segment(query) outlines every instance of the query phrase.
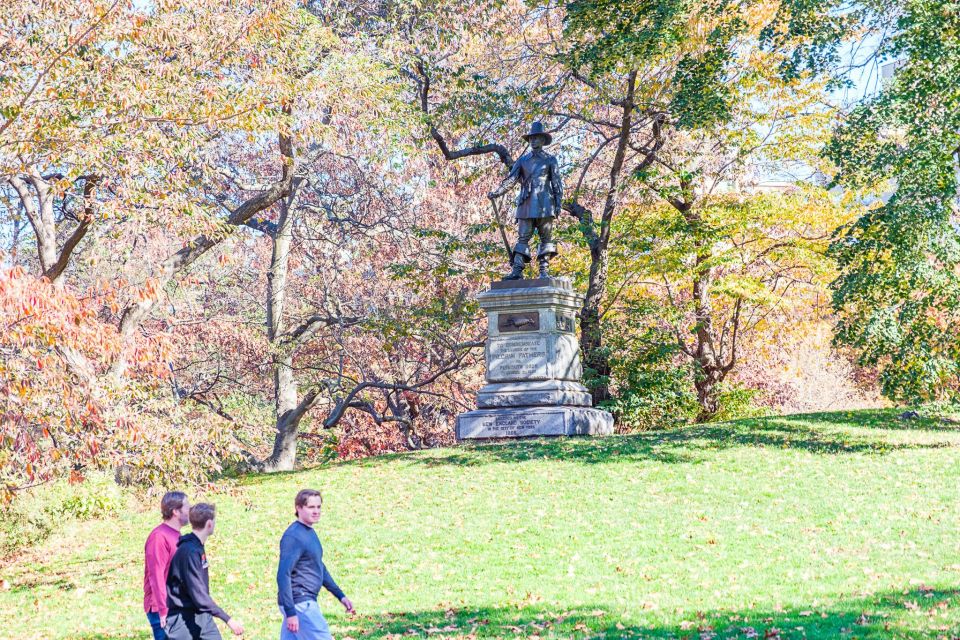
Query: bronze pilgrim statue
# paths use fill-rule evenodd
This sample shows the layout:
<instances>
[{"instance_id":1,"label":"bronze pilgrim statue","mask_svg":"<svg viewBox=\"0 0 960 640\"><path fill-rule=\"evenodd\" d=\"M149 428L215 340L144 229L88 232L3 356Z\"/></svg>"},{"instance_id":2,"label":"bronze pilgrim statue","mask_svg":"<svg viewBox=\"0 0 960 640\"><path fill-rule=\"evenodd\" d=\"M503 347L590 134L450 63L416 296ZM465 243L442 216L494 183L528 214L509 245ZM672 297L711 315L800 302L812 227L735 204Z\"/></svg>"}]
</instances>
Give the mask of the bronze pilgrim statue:
<instances>
[{"instance_id":1,"label":"bronze pilgrim statue","mask_svg":"<svg viewBox=\"0 0 960 640\"><path fill-rule=\"evenodd\" d=\"M503 280L521 280L525 264L532 259L529 244L535 230L539 237L537 256L540 278L549 278L548 262L557 253L556 246L552 239L552 228L554 217L560 213L563 194L563 189L556 157L544 151L543 147L552 143L552 137L539 121L533 123L529 132L523 136L532 149L516 160L508 175L498 187L488 194L489 199L500 197L516 182L520 182L520 191L515 201L518 230L518 239L511 256L511 271Z\"/></svg>"}]
</instances>

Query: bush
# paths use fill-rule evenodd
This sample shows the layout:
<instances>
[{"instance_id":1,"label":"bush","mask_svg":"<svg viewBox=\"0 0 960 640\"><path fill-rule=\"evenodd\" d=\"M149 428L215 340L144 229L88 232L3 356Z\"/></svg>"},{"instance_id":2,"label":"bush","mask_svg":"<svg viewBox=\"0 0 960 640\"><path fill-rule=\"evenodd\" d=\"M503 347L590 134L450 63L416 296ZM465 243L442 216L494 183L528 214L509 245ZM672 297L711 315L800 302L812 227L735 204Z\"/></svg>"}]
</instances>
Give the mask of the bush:
<instances>
[{"instance_id":1,"label":"bush","mask_svg":"<svg viewBox=\"0 0 960 640\"><path fill-rule=\"evenodd\" d=\"M686 373L679 368L665 370L652 370L638 369L631 372L626 384L615 396L612 400L600 404L616 416L618 432L629 432L676 428L691 422L696 415L698 407L695 396L691 393Z\"/></svg>"},{"instance_id":2,"label":"bush","mask_svg":"<svg viewBox=\"0 0 960 640\"><path fill-rule=\"evenodd\" d=\"M605 327L606 349L611 367L611 381L601 378L594 371L586 370L584 378L587 386L611 382L612 399L600 405L615 415L617 431L622 433L677 428L693 422L700 411L696 396L689 362L680 352L674 337L660 327L658 319L661 309L653 301L634 301L620 319L608 321ZM723 385L719 393L719 410L712 421L721 421L769 415L770 410L756 404L761 392L741 385Z\"/></svg>"},{"instance_id":3,"label":"bush","mask_svg":"<svg viewBox=\"0 0 960 640\"><path fill-rule=\"evenodd\" d=\"M719 409L710 422L720 422L748 418L755 418L770 415L775 412L768 407L762 406L756 403L762 391L738 385L730 385L722 388L718 396Z\"/></svg>"},{"instance_id":4,"label":"bush","mask_svg":"<svg viewBox=\"0 0 960 640\"><path fill-rule=\"evenodd\" d=\"M699 411L688 369L679 362L676 344L656 329L644 327L637 338L630 338L630 331L607 331L611 337L610 360L614 380L612 400L602 403L602 407L614 414L619 432L631 432L675 428L691 422ZM642 314L636 311L630 319L639 320Z\"/></svg>"},{"instance_id":5,"label":"bush","mask_svg":"<svg viewBox=\"0 0 960 640\"><path fill-rule=\"evenodd\" d=\"M94 519L117 515L126 504L126 496L109 475L97 474L88 477L84 482L76 484L60 481L53 484L40 486L20 495L0 512L0 556L6 556L25 547L39 543L69 521Z\"/></svg>"},{"instance_id":6,"label":"bush","mask_svg":"<svg viewBox=\"0 0 960 640\"><path fill-rule=\"evenodd\" d=\"M952 401L934 401L917 406L915 410L919 417L932 420L938 420L951 419L960 414L960 405Z\"/></svg>"}]
</instances>

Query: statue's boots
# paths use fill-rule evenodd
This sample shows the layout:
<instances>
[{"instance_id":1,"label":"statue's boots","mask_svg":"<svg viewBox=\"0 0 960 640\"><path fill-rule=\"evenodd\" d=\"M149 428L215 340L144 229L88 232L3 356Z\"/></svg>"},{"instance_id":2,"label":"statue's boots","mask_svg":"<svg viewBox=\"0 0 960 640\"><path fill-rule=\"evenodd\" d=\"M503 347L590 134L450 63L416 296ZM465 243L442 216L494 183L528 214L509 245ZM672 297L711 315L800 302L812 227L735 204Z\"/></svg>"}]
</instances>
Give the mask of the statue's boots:
<instances>
[{"instance_id":1,"label":"statue's boots","mask_svg":"<svg viewBox=\"0 0 960 640\"><path fill-rule=\"evenodd\" d=\"M511 272L504 277L503 280L513 280L522 279L525 263L522 255L516 252L513 257L512 268Z\"/></svg>"},{"instance_id":2,"label":"statue's boots","mask_svg":"<svg viewBox=\"0 0 960 640\"><path fill-rule=\"evenodd\" d=\"M538 258L539 270L539 278L549 278L550 276L548 269L548 259L545 255Z\"/></svg>"}]
</instances>

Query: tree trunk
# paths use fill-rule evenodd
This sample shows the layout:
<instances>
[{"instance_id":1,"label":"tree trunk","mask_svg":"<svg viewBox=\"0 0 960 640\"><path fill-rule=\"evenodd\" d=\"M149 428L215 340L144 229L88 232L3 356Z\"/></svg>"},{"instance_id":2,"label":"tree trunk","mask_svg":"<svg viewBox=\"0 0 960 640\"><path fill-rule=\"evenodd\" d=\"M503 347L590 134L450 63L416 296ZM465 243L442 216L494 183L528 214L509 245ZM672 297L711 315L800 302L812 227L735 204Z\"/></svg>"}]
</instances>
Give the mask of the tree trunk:
<instances>
[{"instance_id":1,"label":"tree trunk","mask_svg":"<svg viewBox=\"0 0 960 640\"><path fill-rule=\"evenodd\" d=\"M297 437L299 424L303 414L298 409L298 388L292 365L292 356L274 359L274 381L276 416L276 435L272 455L264 462L263 470L267 472L288 471L295 469Z\"/></svg>"},{"instance_id":2,"label":"tree trunk","mask_svg":"<svg viewBox=\"0 0 960 640\"><path fill-rule=\"evenodd\" d=\"M580 324L581 330L581 347L584 357L584 363L595 407L599 402L610 400L609 380L611 371L608 352L604 349L602 330L600 323L600 305L605 294L608 268L609 251L606 245L591 249L591 260L588 286L581 312Z\"/></svg>"},{"instance_id":3,"label":"tree trunk","mask_svg":"<svg viewBox=\"0 0 960 640\"><path fill-rule=\"evenodd\" d=\"M700 408L696 420L698 422L706 422L712 419L716 415L719 410L719 399L718 397L719 385L722 380L722 376L720 370L715 368L711 368L707 371L702 370L695 372L695 387L697 394L697 398Z\"/></svg>"},{"instance_id":4,"label":"tree trunk","mask_svg":"<svg viewBox=\"0 0 960 640\"><path fill-rule=\"evenodd\" d=\"M298 410L298 387L293 368L293 349L288 349L282 354L279 340L284 331L284 310L288 280L288 271L293 225L292 206L296 191L292 191L290 196L281 203L281 212L276 231L272 236L273 242L271 261L268 280L266 308L268 337L273 353L276 434L272 455L264 462L264 470L269 472L294 470L296 461L297 432L303 412Z\"/></svg>"},{"instance_id":5,"label":"tree trunk","mask_svg":"<svg viewBox=\"0 0 960 640\"><path fill-rule=\"evenodd\" d=\"M41 273L45 273L55 265L57 260L56 228L53 209L54 201L50 186L39 174L35 169L31 168L27 180L17 176L8 179L9 184L15 189L22 203L28 220L32 228L37 245L37 252ZM30 190L31 185L36 195Z\"/></svg>"},{"instance_id":6,"label":"tree trunk","mask_svg":"<svg viewBox=\"0 0 960 640\"><path fill-rule=\"evenodd\" d=\"M38 194L40 221L40 228L36 228L41 264L44 274L56 265L58 256L57 245L57 232L54 214L54 196L51 186L35 171L31 171L30 180Z\"/></svg>"},{"instance_id":7,"label":"tree trunk","mask_svg":"<svg viewBox=\"0 0 960 640\"><path fill-rule=\"evenodd\" d=\"M588 288L581 311L580 321L581 329L581 345L585 364L595 378L592 382L591 389L594 405L610 399L610 378L611 370L609 354L603 345L600 306L606 293L609 258L609 247L612 218L618 204L620 188L620 180L633 126L634 105L633 100L636 85L637 71L628 73L625 86L625 97L620 103L623 109L619 132L619 138L609 173L609 182L598 231L594 233L592 221L581 220L581 227L590 233L587 238L591 253L591 261Z\"/></svg>"},{"instance_id":8,"label":"tree trunk","mask_svg":"<svg viewBox=\"0 0 960 640\"><path fill-rule=\"evenodd\" d=\"M710 289L712 282L712 272L710 267L704 266L710 256L706 248L698 244L693 289L696 345L694 363L694 382L700 409L697 418L698 423L707 421L714 417L719 409L718 398L719 386L726 374L721 357L717 350L714 330Z\"/></svg>"}]
</instances>

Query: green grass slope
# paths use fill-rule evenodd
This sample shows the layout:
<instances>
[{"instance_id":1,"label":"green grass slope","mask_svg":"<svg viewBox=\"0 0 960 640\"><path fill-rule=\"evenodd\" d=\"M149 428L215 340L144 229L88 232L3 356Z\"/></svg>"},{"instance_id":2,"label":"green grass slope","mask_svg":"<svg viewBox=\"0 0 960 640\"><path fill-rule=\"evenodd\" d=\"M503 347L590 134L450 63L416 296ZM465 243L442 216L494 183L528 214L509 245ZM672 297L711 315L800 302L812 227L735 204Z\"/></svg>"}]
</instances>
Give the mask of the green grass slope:
<instances>
[{"instance_id":1,"label":"green grass slope","mask_svg":"<svg viewBox=\"0 0 960 640\"><path fill-rule=\"evenodd\" d=\"M360 613L351 619L328 593L320 599L337 638L446 637L767 638L950 638L960 635L960 428L933 421L898 421L894 413L877 411L770 418L630 437L530 441L500 445L472 446L344 463L296 473L247 478L215 494L198 496L218 504L218 532L208 545L214 597L247 625L247 638L276 638L280 630L274 581L279 534L292 519L292 496L300 487L318 487L326 496L320 530L329 567ZM0 638L149 638L142 607L142 543L158 516L146 509L114 519L74 525L1 570L5 586L0 592Z\"/></svg>"}]
</instances>

